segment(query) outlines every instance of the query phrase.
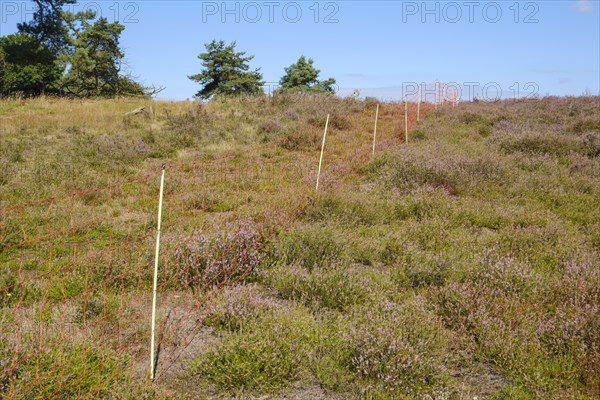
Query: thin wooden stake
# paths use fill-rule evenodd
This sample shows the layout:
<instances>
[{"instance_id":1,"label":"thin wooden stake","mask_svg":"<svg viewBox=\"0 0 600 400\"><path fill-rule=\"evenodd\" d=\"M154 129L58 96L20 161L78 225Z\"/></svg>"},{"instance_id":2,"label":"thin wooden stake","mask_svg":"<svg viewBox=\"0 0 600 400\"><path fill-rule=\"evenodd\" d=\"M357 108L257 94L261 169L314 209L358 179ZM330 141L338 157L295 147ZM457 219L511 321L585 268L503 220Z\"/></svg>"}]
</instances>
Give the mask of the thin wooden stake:
<instances>
[{"instance_id":1,"label":"thin wooden stake","mask_svg":"<svg viewBox=\"0 0 600 400\"><path fill-rule=\"evenodd\" d=\"M328 126L329 119L330 115L328 113L327 117L324 132L320 157L318 172L316 184L316 191L318 191L320 177L322 165L324 150L325 143Z\"/></svg>"},{"instance_id":2,"label":"thin wooden stake","mask_svg":"<svg viewBox=\"0 0 600 400\"><path fill-rule=\"evenodd\" d=\"M456 89L453 89L453 108L456 108L457 102L457 94Z\"/></svg>"},{"instance_id":3,"label":"thin wooden stake","mask_svg":"<svg viewBox=\"0 0 600 400\"><path fill-rule=\"evenodd\" d=\"M436 80L435 87L435 108L437 111L438 107L438 100L439 92L438 94L439 89L439 85L437 81Z\"/></svg>"},{"instance_id":4,"label":"thin wooden stake","mask_svg":"<svg viewBox=\"0 0 600 400\"><path fill-rule=\"evenodd\" d=\"M404 98L405 102L405 141L408 145L408 108L407 97L405 94Z\"/></svg>"},{"instance_id":5,"label":"thin wooden stake","mask_svg":"<svg viewBox=\"0 0 600 400\"><path fill-rule=\"evenodd\" d=\"M151 335L150 358L150 374L151 380L155 380L155 325L156 313L157 291L158 262L159 258L159 252L161 228L162 205L163 199L164 178L165 174L165 165L163 162L160 186L158 214L157 231L155 253L153 285L152 317L151 318Z\"/></svg>"},{"instance_id":6,"label":"thin wooden stake","mask_svg":"<svg viewBox=\"0 0 600 400\"><path fill-rule=\"evenodd\" d=\"M377 128L378 116L379 104L377 104L375 120L374 130L373 141L372 158L373 160L375 156L376 138Z\"/></svg>"},{"instance_id":7,"label":"thin wooden stake","mask_svg":"<svg viewBox=\"0 0 600 400\"><path fill-rule=\"evenodd\" d=\"M442 87L441 94L440 98L441 97L440 105L444 106L445 105L447 101L447 97L446 84L443 84Z\"/></svg>"},{"instance_id":8,"label":"thin wooden stake","mask_svg":"<svg viewBox=\"0 0 600 400\"><path fill-rule=\"evenodd\" d=\"M420 120L420 113L421 95L421 84L419 84L418 96L417 113L417 122L421 121Z\"/></svg>"}]
</instances>

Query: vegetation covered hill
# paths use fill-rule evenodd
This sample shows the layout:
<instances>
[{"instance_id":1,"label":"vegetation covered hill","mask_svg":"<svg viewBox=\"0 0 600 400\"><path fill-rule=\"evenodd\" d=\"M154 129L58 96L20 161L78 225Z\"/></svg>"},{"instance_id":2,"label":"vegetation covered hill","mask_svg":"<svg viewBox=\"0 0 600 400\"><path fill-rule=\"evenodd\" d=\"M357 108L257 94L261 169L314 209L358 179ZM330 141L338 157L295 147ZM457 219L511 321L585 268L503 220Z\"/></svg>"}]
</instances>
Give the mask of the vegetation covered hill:
<instances>
[{"instance_id":1,"label":"vegetation covered hill","mask_svg":"<svg viewBox=\"0 0 600 400\"><path fill-rule=\"evenodd\" d=\"M121 100L77 101L46 98L0 101L0 217L1 307L0 392L19 399L61 393L64 397L267 398L478 399L594 399L600 393L600 99L592 97L470 103L435 110L426 105L417 125L412 104L409 144L403 142L403 106L382 103L375 158L371 158L375 101L281 94L275 97L216 99L205 104ZM158 174L162 161L166 161L165 229L159 295L160 354L158 361L159 376L153 388L144 388L147 374L149 307ZM7 327L35 325L46 328L74 322L80 332L44 349L24 334L18 351ZM31 243L25 239L62 231L86 247L76 252L66 245L62 259L41 242ZM331 114L321 186L316 194L314 184L326 114ZM73 219L89 220L92 216L108 221L75 230ZM63 194L68 201L55 200L30 206L13 206ZM147 111L134 115L123 115L140 106ZM113 185L114 189L89 192L84 190ZM128 244L122 253L116 250L118 240ZM34 349L21 356L29 339ZM44 370L57 371L59 375L45 378Z\"/></svg>"}]
</instances>

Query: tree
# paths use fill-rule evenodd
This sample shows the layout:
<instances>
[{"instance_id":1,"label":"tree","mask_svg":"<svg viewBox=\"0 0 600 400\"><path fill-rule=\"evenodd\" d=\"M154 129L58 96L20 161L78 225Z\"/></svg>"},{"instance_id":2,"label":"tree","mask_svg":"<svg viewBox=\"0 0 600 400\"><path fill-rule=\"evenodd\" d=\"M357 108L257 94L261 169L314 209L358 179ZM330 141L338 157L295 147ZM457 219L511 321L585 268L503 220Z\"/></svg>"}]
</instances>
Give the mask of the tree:
<instances>
[{"instance_id":1,"label":"tree","mask_svg":"<svg viewBox=\"0 0 600 400\"><path fill-rule=\"evenodd\" d=\"M249 70L248 62L254 58L254 56L243 57L247 52L235 52L236 41L227 46L223 40L219 41L213 40L211 43L205 44L206 53L201 53L198 57L202 62L203 69L201 73L193 75L188 78L202 84L202 88L195 96L204 99L209 99L217 95L237 95L241 94L250 95L263 94L262 86L264 82L259 68L253 71Z\"/></svg>"},{"instance_id":2,"label":"tree","mask_svg":"<svg viewBox=\"0 0 600 400\"><path fill-rule=\"evenodd\" d=\"M102 17L92 23L89 21L95 19L95 13L84 13L76 14L76 20L70 22L71 29L78 29L72 46L73 50L64 57L68 71L61 80L62 88L65 93L82 97L90 97L139 96L150 97L162 91L165 87L145 86L137 82L130 74L123 74L122 69L124 54L120 47L120 35L126 27L118 22L109 23L106 18Z\"/></svg>"},{"instance_id":3,"label":"tree","mask_svg":"<svg viewBox=\"0 0 600 400\"><path fill-rule=\"evenodd\" d=\"M50 49L30 34L16 33L0 38L0 63L1 67L0 78L0 94L5 95L20 93L26 96L32 96L44 93L51 93L57 91L56 83L61 76L62 70L57 62L56 57Z\"/></svg>"},{"instance_id":4,"label":"tree","mask_svg":"<svg viewBox=\"0 0 600 400\"><path fill-rule=\"evenodd\" d=\"M6 56L4 51L2 45L0 45L0 97L1 97L4 91L4 81L5 73L7 66L6 60ZM1 41L4 38L0 38Z\"/></svg>"},{"instance_id":5,"label":"tree","mask_svg":"<svg viewBox=\"0 0 600 400\"><path fill-rule=\"evenodd\" d=\"M115 95L122 96L136 96L149 97L154 95L164 90L164 87L146 87L136 81L132 77L128 76L120 75L118 79L118 91Z\"/></svg>"},{"instance_id":6,"label":"tree","mask_svg":"<svg viewBox=\"0 0 600 400\"><path fill-rule=\"evenodd\" d=\"M117 22L109 23L106 18L102 17L92 24L85 20L81 20L82 29L75 40L74 45L74 50L67 59L70 68L61 81L63 90L67 93L78 96L113 96L119 93L119 76L121 59L125 56L119 46L120 33L126 28Z\"/></svg>"},{"instance_id":7,"label":"tree","mask_svg":"<svg viewBox=\"0 0 600 400\"><path fill-rule=\"evenodd\" d=\"M0 96L18 92L28 95L36 95L49 92L86 97L91 96L141 95L150 96L159 92L165 88L145 87L134 81L130 76L121 74L124 54L118 45L124 26L117 22L109 24L105 17L96 19L96 13L92 11L85 11L74 13L65 10L65 5L74 4L78 0L34 0L38 7L31 21L17 24L18 33L0 38Z\"/></svg>"},{"instance_id":8,"label":"tree","mask_svg":"<svg viewBox=\"0 0 600 400\"><path fill-rule=\"evenodd\" d=\"M288 90L300 92L327 93L334 93L334 89L333 85L337 82L332 78L323 81L319 81L318 78L320 71L313 66L313 61L310 57L308 60L302 55L297 62L284 69L286 73L280 80L280 84L281 90Z\"/></svg>"},{"instance_id":9,"label":"tree","mask_svg":"<svg viewBox=\"0 0 600 400\"><path fill-rule=\"evenodd\" d=\"M45 45L55 54L57 54L68 46L70 42L69 28L73 28L72 21L77 16L63 10L64 5L75 4L78 0L34 0L38 8L33 15L33 20L23 23L17 24L18 32L31 35L41 44Z\"/></svg>"},{"instance_id":10,"label":"tree","mask_svg":"<svg viewBox=\"0 0 600 400\"><path fill-rule=\"evenodd\" d=\"M63 71L58 60L59 54L68 45L69 39L68 30L64 23L65 16L60 11L64 5L75 3L76 0L34 0L38 7L37 11L33 15L33 21L17 24L18 33L0 38L0 50L3 54L2 69L0 80L0 93L5 96L14 93L21 93L28 96L57 91L57 83Z\"/></svg>"}]
</instances>

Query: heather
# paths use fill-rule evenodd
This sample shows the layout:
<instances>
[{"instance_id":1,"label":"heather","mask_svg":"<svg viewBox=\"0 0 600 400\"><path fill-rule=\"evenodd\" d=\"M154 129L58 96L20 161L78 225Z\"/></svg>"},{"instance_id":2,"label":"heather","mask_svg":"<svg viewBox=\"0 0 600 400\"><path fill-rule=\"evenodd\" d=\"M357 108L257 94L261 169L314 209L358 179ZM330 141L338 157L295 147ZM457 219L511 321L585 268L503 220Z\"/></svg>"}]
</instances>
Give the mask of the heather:
<instances>
[{"instance_id":1,"label":"heather","mask_svg":"<svg viewBox=\"0 0 600 400\"><path fill-rule=\"evenodd\" d=\"M467 103L437 109L425 104L419 124L413 117L408 145L403 141L402 107L392 102L380 105L380 141L371 160L374 101L285 94L273 97L218 99L204 104L118 101L72 104L79 112L69 119L55 112L61 100L46 99L2 101L3 115L1 158L14 171L0 175L2 206L136 176L167 161L167 193L160 281L163 358L184 345L184 341L168 328L183 320L186 333L194 330L199 334L173 368L158 379L151 395L178 398L491 399L594 399L600 395L600 99L589 97ZM125 252L100 253L87 263L67 266L68 272L45 280L22 282L18 259L21 255L30 271L50 257L32 245L15 249L22 234L18 218L3 220L0 260L6 261L0 283L1 317L14 326L16 318L30 319L42 301L63 307L72 323L110 328L146 323L138 300L149 291L155 222L142 211L155 215L156 187L142 182L112 192L110 196L90 193L70 206L72 216L83 219L92 206L99 217L110 216L111 225L101 224L88 231L72 233L94 249L138 234L145 235ZM111 347L78 353L78 338L70 338L62 354L66 366L93 365L95 356L105 361L92 378L77 384L84 396L122 391L131 376L144 376L135 366L146 362L147 330L140 329L117 348L130 356L116 359ZM13 388L30 384L36 372L53 362L52 348L32 349L33 361L23 361ZM23 216L27 235L41 234L49 223L69 228L68 212L56 206L52 218L42 213ZM322 131L327 112L331 117L320 192L314 188ZM123 116L123 112L143 104L153 107L153 115ZM52 255L59 264L72 249L66 243ZM4 339L0 353L4 361L14 345ZM69 369L53 390L68 386ZM8 390L3 374L0 390ZM42 170L32 168L42 159Z\"/></svg>"}]
</instances>

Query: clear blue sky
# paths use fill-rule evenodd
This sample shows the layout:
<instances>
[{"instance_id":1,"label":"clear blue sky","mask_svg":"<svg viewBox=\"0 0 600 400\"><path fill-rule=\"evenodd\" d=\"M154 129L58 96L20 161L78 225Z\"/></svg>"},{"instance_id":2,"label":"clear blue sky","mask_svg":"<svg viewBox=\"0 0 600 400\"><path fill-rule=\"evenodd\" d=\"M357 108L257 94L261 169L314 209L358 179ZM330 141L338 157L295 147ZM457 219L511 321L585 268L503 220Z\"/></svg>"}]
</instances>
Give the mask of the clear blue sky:
<instances>
[{"instance_id":1,"label":"clear blue sky","mask_svg":"<svg viewBox=\"0 0 600 400\"><path fill-rule=\"evenodd\" d=\"M424 82L430 89L434 81L456 83L464 100L470 92L480 97L483 87L488 89L487 97L494 97L499 89L504 97L513 97L517 89L522 97L530 93L562 95L600 94L600 4L599 0L493 1L289 1L99 1L81 1L75 10L93 7L110 20L118 18L126 27L121 40L129 70L143 82L167 86L158 98L177 100L191 98L200 87L186 77L200 71L200 62L196 56L204 50L204 43L217 39L236 41L238 50L255 56L250 65L260 67L266 81L276 83L284 73L283 68L296 61L301 54L313 58L322 78L336 77L340 95L349 95L357 88L363 96L376 96L385 100L400 99L403 92L413 92L411 82ZM1 0L1 35L13 32L18 21L31 18L34 3L29 0L11 1Z\"/></svg>"}]
</instances>

